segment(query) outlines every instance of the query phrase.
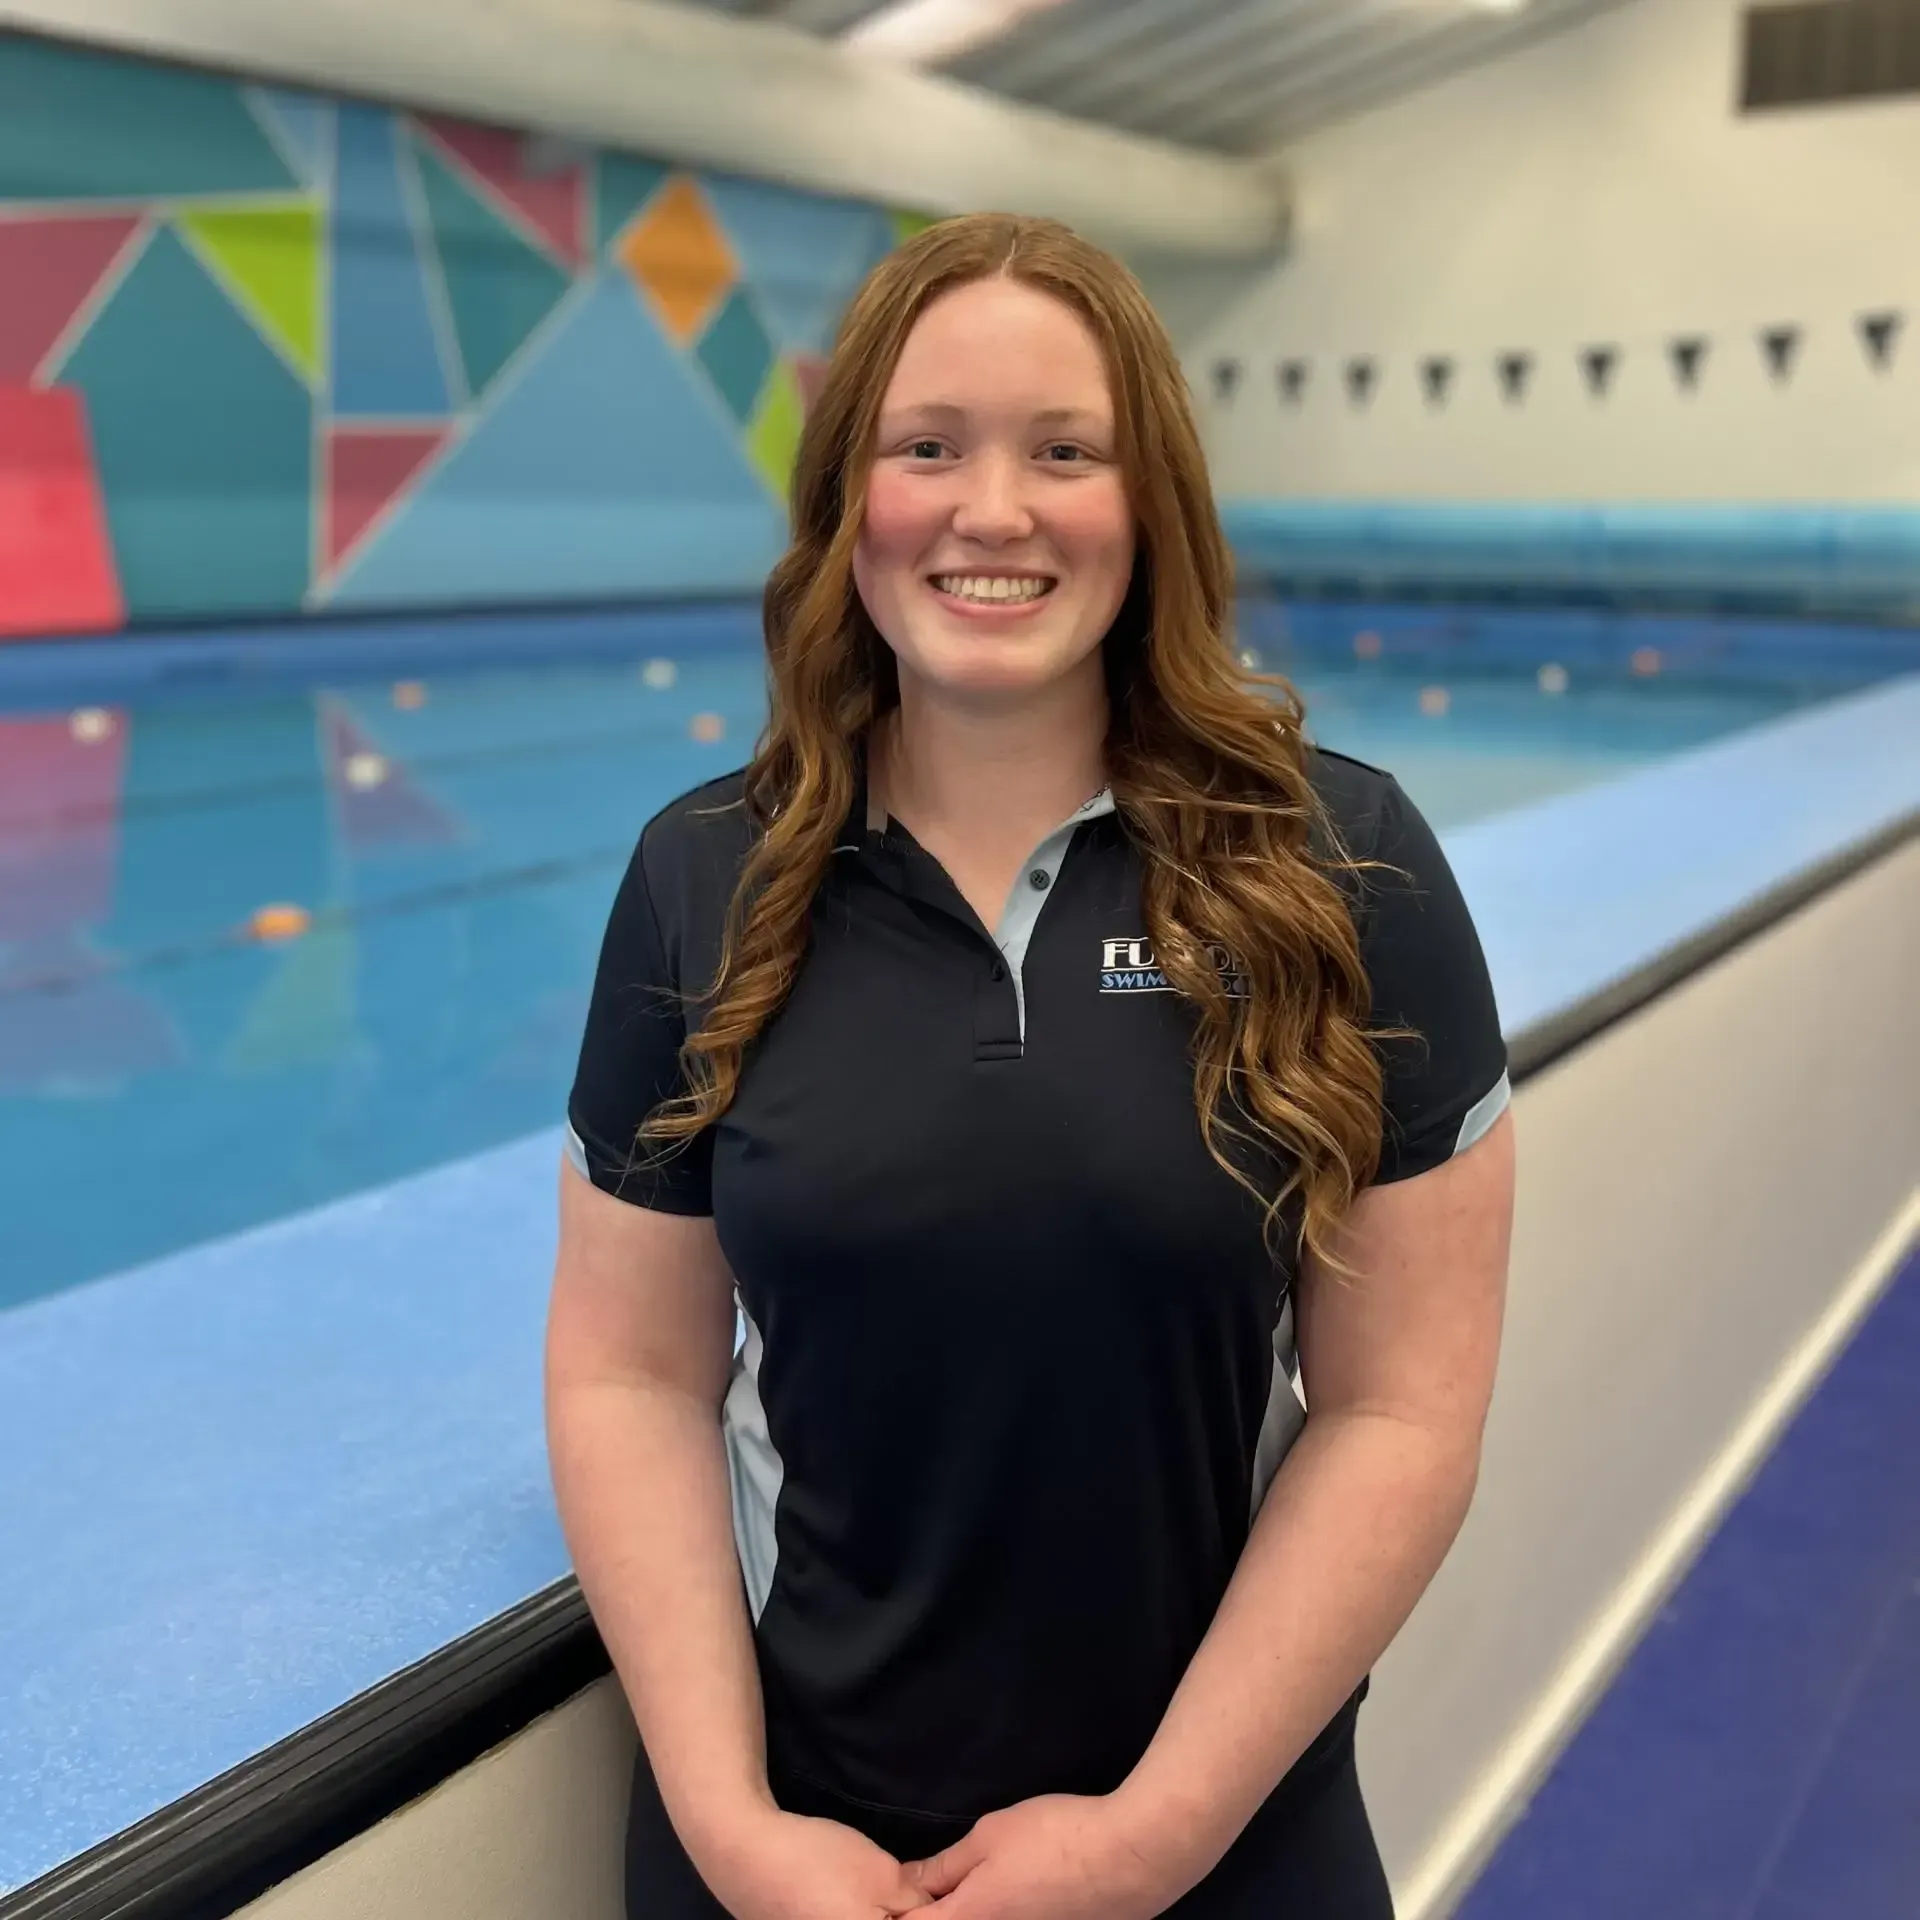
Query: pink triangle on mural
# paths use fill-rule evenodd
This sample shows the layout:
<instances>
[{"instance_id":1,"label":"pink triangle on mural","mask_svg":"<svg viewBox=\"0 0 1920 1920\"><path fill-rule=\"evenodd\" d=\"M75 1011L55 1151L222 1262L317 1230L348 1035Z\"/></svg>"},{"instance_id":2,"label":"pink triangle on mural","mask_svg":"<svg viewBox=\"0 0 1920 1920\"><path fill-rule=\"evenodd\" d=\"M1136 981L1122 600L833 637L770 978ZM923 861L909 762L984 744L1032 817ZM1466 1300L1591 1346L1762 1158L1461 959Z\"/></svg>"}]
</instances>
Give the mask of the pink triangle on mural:
<instances>
[{"instance_id":1,"label":"pink triangle on mural","mask_svg":"<svg viewBox=\"0 0 1920 1920\"><path fill-rule=\"evenodd\" d=\"M90 215L13 219L0 223L0 286L7 290L0 302L0 383L28 383L140 224L138 215Z\"/></svg>"},{"instance_id":2,"label":"pink triangle on mural","mask_svg":"<svg viewBox=\"0 0 1920 1920\"><path fill-rule=\"evenodd\" d=\"M517 133L441 116L420 115L417 122L527 224L565 264L576 269L585 263L586 168L576 163L547 168L530 165L528 138Z\"/></svg>"},{"instance_id":3,"label":"pink triangle on mural","mask_svg":"<svg viewBox=\"0 0 1920 1920\"><path fill-rule=\"evenodd\" d=\"M334 427L329 435L323 551L329 572L344 560L377 519L400 496L448 436L447 425L425 427Z\"/></svg>"}]
</instances>

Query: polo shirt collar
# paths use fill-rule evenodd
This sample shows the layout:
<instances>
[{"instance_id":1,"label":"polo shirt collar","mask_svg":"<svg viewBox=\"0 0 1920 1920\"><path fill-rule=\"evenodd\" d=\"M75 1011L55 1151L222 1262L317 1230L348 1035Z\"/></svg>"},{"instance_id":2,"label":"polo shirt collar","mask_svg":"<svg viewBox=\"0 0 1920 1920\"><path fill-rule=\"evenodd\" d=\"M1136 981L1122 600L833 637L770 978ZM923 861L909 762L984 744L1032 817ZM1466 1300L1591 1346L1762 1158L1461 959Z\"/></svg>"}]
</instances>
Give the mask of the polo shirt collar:
<instances>
[{"instance_id":1,"label":"polo shirt collar","mask_svg":"<svg viewBox=\"0 0 1920 1920\"><path fill-rule=\"evenodd\" d=\"M871 835L884 835L891 821L879 804L869 781L869 764L866 744L862 742L857 753L854 796L833 848L835 854L860 852ZM1110 787L1104 786L1056 827L1048 840L1087 821L1113 814L1117 809Z\"/></svg>"}]
</instances>

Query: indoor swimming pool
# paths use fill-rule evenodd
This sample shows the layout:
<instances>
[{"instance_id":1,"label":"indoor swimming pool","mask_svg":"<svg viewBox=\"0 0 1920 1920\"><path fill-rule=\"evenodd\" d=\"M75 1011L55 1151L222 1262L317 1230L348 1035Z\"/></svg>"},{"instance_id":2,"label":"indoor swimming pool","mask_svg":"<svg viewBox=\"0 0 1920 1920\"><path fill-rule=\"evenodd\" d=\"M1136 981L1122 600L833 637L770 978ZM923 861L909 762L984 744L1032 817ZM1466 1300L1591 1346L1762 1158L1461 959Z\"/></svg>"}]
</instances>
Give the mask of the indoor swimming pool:
<instances>
[{"instance_id":1,"label":"indoor swimming pool","mask_svg":"<svg viewBox=\"0 0 1920 1920\"><path fill-rule=\"evenodd\" d=\"M364 626L326 643L264 635L178 645L140 640L21 650L0 661L0 1152L10 1196L0 1215L0 1307L30 1299L492 1146L554 1122L563 1104L604 914L639 825L669 797L742 761L764 713L754 616L745 611L696 623L607 614L488 630L472 645L417 627L395 646ZM1443 832L1696 746L1876 678L1872 651L1774 649L1775 670L1714 674L1715 648L1670 631L1486 615L1249 607L1241 629L1247 660L1294 675L1323 743L1392 768Z\"/></svg>"}]
</instances>

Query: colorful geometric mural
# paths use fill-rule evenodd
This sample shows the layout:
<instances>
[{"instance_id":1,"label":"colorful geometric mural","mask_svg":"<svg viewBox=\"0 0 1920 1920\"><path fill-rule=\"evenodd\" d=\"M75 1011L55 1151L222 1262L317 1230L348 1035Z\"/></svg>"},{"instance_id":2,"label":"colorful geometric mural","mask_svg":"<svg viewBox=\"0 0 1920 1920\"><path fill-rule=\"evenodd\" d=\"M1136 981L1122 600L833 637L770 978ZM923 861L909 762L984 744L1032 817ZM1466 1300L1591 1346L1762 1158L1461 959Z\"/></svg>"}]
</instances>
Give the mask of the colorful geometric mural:
<instances>
[{"instance_id":1,"label":"colorful geometric mural","mask_svg":"<svg viewBox=\"0 0 1920 1920\"><path fill-rule=\"evenodd\" d=\"M801 425L844 305L874 263L922 222L919 216L449 119L230 80L0 33L0 530L0 638L240 615L754 590L784 540L786 495Z\"/></svg>"}]
</instances>

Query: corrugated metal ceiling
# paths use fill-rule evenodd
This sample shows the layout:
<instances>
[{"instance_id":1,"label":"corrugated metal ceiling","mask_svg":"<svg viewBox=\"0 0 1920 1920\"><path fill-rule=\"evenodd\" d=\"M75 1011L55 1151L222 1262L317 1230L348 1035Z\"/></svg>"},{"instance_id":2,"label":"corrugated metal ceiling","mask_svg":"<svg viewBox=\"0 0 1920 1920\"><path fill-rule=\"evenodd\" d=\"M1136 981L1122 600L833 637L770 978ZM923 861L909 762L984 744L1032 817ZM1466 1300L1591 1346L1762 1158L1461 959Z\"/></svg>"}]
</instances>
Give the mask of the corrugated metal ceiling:
<instances>
[{"instance_id":1,"label":"corrugated metal ceiling","mask_svg":"<svg viewBox=\"0 0 1920 1920\"><path fill-rule=\"evenodd\" d=\"M1494 11L1471 0L1064 0L1026 15L1003 37L958 58L946 70L967 81L1056 111L1189 145L1237 153L1257 153L1284 146L1308 131L1591 17L1627 0L1534 0L1511 11ZM736 17L777 20L831 37L882 9L882 0L701 0Z\"/></svg>"}]
</instances>

